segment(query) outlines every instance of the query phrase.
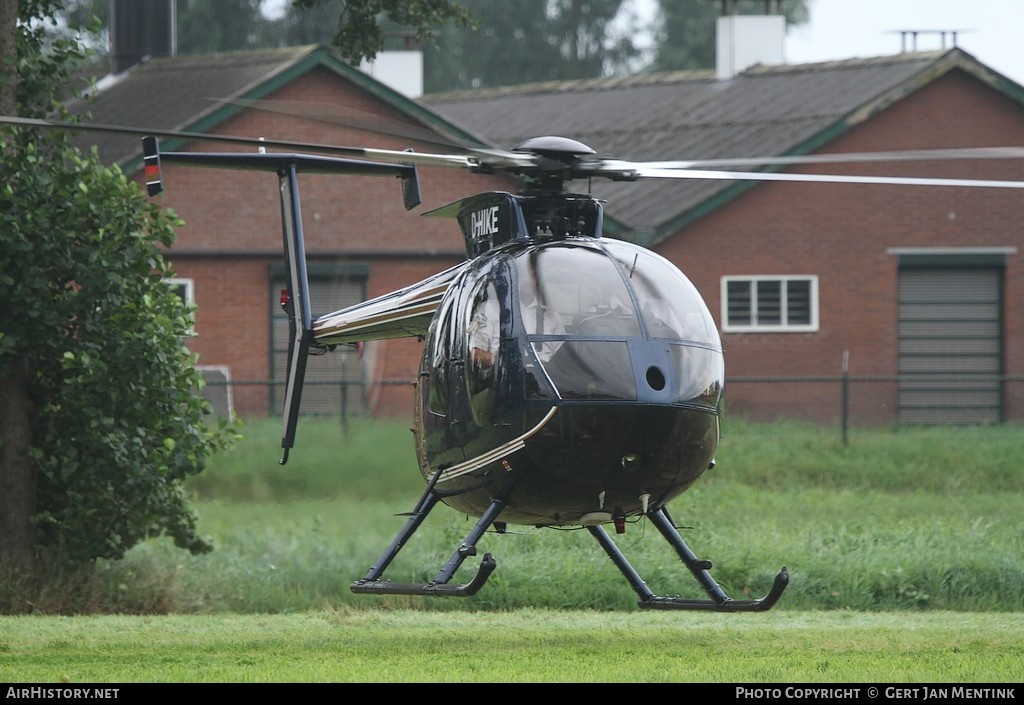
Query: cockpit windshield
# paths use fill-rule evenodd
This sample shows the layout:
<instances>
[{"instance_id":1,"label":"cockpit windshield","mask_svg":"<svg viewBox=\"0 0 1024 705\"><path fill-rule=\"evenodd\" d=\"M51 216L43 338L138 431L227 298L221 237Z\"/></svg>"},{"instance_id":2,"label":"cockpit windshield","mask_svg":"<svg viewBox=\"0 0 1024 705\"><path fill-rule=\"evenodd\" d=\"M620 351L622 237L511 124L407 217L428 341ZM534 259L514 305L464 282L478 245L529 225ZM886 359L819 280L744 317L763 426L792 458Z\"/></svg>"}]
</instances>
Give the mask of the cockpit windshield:
<instances>
[{"instance_id":1,"label":"cockpit windshield","mask_svg":"<svg viewBox=\"0 0 1024 705\"><path fill-rule=\"evenodd\" d=\"M525 252L516 258L521 316L529 334L538 334L537 306L547 313L543 318L558 325L558 333L549 328L544 335L649 337L680 340L716 346L721 345L718 332L702 298L689 280L671 264L655 253L621 241L604 240L607 249L622 266L622 271L600 249L583 246L550 246Z\"/></svg>"},{"instance_id":2,"label":"cockpit windshield","mask_svg":"<svg viewBox=\"0 0 1024 705\"><path fill-rule=\"evenodd\" d=\"M524 253L516 259L520 310L527 333L534 335L600 335L637 336L641 334L635 308L624 280L612 261L597 248L554 245Z\"/></svg>"},{"instance_id":3,"label":"cockpit windshield","mask_svg":"<svg viewBox=\"0 0 1024 705\"><path fill-rule=\"evenodd\" d=\"M669 397L669 403L699 399L701 404L716 404L722 376L720 337L708 310L696 289L682 273L658 255L625 242L604 240L605 251L599 244L555 243L523 252L515 258L519 306L514 309L528 337L531 355L524 352L524 365L529 374L537 360L561 399L638 400L638 384L644 384L646 370L653 364L665 368L667 380L675 372L673 388L654 390ZM531 386L542 397L543 384ZM668 354L663 360L651 356Z\"/></svg>"},{"instance_id":4,"label":"cockpit windshield","mask_svg":"<svg viewBox=\"0 0 1024 705\"><path fill-rule=\"evenodd\" d=\"M720 337L712 318L700 294L689 280L674 266L659 255L650 251L622 241L608 240L606 244L609 252L621 263L628 273L630 285L634 288L649 337L679 339L716 346L720 345Z\"/></svg>"}]
</instances>

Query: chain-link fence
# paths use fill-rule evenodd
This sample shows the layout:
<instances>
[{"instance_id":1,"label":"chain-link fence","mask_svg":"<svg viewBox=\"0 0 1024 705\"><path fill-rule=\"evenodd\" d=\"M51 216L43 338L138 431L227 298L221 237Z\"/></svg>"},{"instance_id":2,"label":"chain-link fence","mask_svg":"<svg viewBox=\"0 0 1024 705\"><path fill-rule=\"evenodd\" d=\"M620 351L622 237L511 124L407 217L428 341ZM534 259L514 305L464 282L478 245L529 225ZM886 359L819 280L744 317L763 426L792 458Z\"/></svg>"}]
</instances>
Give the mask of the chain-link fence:
<instances>
[{"instance_id":1,"label":"chain-link fence","mask_svg":"<svg viewBox=\"0 0 1024 705\"><path fill-rule=\"evenodd\" d=\"M989 425L1024 421L1024 375L858 375L844 374L815 376L739 376L726 378L724 404L727 415L736 415L752 421L810 421L827 428L837 428L845 442L850 428L885 425ZM301 414L347 418L370 415L396 417L411 411L413 399L412 379L379 380L370 384L339 379L308 380L303 387ZM232 380L209 373L204 393L218 416L267 417L281 416L278 400L283 398L284 380Z\"/></svg>"}]
</instances>

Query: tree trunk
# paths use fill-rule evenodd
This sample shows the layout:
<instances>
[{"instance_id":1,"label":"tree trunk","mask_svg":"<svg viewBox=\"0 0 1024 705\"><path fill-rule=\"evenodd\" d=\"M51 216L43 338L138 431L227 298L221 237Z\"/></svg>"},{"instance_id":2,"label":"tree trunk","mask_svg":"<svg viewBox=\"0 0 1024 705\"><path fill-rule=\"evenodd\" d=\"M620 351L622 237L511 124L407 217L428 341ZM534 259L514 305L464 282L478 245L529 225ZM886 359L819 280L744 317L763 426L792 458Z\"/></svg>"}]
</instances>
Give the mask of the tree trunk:
<instances>
[{"instance_id":1,"label":"tree trunk","mask_svg":"<svg viewBox=\"0 0 1024 705\"><path fill-rule=\"evenodd\" d=\"M10 68L17 66L16 59L15 33L17 29L17 12L19 4L16 0L0 0L0 115L15 115L16 105L16 90L17 74Z\"/></svg>"},{"instance_id":2,"label":"tree trunk","mask_svg":"<svg viewBox=\"0 0 1024 705\"><path fill-rule=\"evenodd\" d=\"M12 362L5 376L0 377L0 568L30 571L36 548L36 534L31 519L37 510L37 492L38 480L28 454L32 441L33 421L36 409L28 388L32 372L32 365L29 359L23 358ZM0 115L15 115L17 107L16 41L18 1L13 0L0 0Z\"/></svg>"},{"instance_id":3,"label":"tree trunk","mask_svg":"<svg viewBox=\"0 0 1024 705\"><path fill-rule=\"evenodd\" d=\"M35 556L36 536L31 518L36 512L38 479L28 453L32 443L32 421L35 417L34 404L27 388L32 366L26 358L12 365L11 373L0 381L0 493L0 567L29 570Z\"/></svg>"}]
</instances>

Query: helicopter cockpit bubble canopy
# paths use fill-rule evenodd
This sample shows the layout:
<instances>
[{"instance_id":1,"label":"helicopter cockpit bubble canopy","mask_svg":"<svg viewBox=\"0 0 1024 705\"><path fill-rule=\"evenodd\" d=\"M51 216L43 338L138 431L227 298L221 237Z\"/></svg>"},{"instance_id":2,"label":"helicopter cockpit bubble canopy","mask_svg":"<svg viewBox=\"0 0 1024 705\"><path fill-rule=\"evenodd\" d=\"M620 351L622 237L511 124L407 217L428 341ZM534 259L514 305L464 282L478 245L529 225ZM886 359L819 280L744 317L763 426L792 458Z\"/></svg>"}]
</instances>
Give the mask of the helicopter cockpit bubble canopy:
<instances>
[{"instance_id":1,"label":"helicopter cockpit bubble canopy","mask_svg":"<svg viewBox=\"0 0 1024 705\"><path fill-rule=\"evenodd\" d=\"M529 363L539 365L563 402L597 400L695 406L711 410L718 407L724 382L724 365L719 334L705 302L687 277L658 254L624 241L603 238L592 243L576 239L529 248L515 256L518 304L515 310L532 348ZM545 384L527 385L538 396L545 396Z\"/></svg>"},{"instance_id":2,"label":"helicopter cockpit bubble canopy","mask_svg":"<svg viewBox=\"0 0 1024 705\"><path fill-rule=\"evenodd\" d=\"M603 224L603 207L601 202L588 196L544 193L518 195L505 192L487 192L463 199L422 214L426 216L456 217L465 240L467 256L472 258L513 241L563 239L570 236L595 238L601 236Z\"/></svg>"}]
</instances>

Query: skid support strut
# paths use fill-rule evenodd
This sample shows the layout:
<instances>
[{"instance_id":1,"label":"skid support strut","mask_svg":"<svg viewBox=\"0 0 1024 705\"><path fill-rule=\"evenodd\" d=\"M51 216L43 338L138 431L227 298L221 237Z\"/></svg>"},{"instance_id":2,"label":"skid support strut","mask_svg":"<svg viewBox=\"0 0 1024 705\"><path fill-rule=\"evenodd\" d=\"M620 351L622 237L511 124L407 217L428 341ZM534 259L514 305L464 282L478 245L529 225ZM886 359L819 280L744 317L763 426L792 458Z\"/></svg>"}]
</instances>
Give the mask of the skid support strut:
<instances>
[{"instance_id":1,"label":"skid support strut","mask_svg":"<svg viewBox=\"0 0 1024 705\"><path fill-rule=\"evenodd\" d=\"M485 554L476 575L468 584L448 584L467 557L477 555L476 544L497 518L506 505L508 494L514 484L514 479L499 497L494 499L470 532L431 583L397 583L381 579L385 570L434 507L442 498L435 488L436 481L441 473L437 472L404 526L378 561L363 578L351 583L350 590L355 593L377 593L418 595L473 596L480 590L496 567L496 562L490 553Z\"/></svg>"},{"instance_id":2,"label":"skid support strut","mask_svg":"<svg viewBox=\"0 0 1024 705\"><path fill-rule=\"evenodd\" d=\"M683 562L709 596L709 599L692 599L673 596L659 596L654 594L627 560L621 551L600 525L588 526L589 530L640 597L639 606L643 608L674 610L698 610L736 612L743 611L765 611L772 608L788 585L789 576L785 566L778 574L769 593L762 598L751 600L735 600L727 596L708 571L712 566L710 561L698 559L685 543L668 514L663 507L649 512L647 516L659 531L673 547Z\"/></svg>"}]
</instances>

